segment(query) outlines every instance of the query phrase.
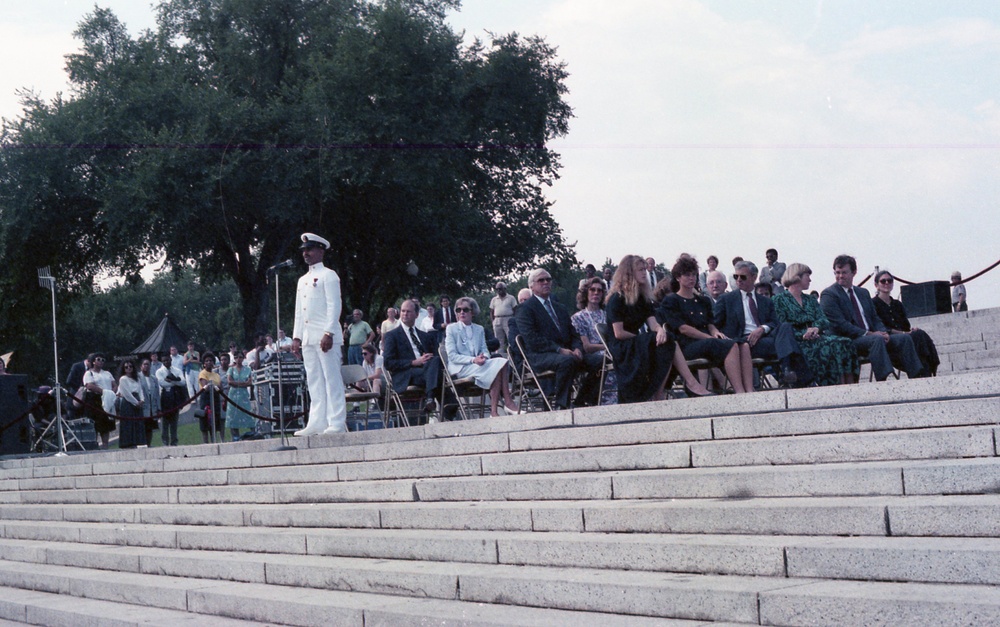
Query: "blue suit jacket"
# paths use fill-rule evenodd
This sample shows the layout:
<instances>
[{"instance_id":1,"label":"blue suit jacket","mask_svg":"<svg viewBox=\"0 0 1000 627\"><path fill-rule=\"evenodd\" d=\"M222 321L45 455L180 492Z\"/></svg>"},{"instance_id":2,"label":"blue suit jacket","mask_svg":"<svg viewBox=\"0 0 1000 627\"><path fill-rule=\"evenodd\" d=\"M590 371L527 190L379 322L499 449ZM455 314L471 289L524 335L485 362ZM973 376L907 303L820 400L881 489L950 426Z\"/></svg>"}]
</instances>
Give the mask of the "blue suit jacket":
<instances>
[{"instance_id":1,"label":"blue suit jacket","mask_svg":"<svg viewBox=\"0 0 1000 627\"><path fill-rule=\"evenodd\" d=\"M822 291L821 298L821 308L829 320L834 333L854 339L865 335L865 329L856 325L854 320L854 310L849 296L839 284L833 284ZM854 292L871 331L887 331L875 311L871 296L867 289L859 287L853 287Z\"/></svg>"},{"instance_id":2,"label":"blue suit jacket","mask_svg":"<svg viewBox=\"0 0 1000 627\"><path fill-rule=\"evenodd\" d=\"M537 297L533 296L516 308L515 312L518 328L526 349L530 353L555 353L561 348L572 350L578 348L582 350L582 342L572 325L569 314L563 306L554 300L550 299L559 322L557 327L541 302Z\"/></svg>"},{"instance_id":3,"label":"blue suit jacket","mask_svg":"<svg viewBox=\"0 0 1000 627\"><path fill-rule=\"evenodd\" d=\"M409 385L410 379L409 372L412 367L411 362L415 359L405 325L401 324L385 335L384 340L383 365L393 377L393 386L397 389L403 389ZM414 327L423 347L424 351L437 355L438 344L436 334L428 333Z\"/></svg>"},{"instance_id":4,"label":"blue suit jacket","mask_svg":"<svg viewBox=\"0 0 1000 627\"><path fill-rule=\"evenodd\" d=\"M716 327L729 338L740 339L744 337L746 321L743 305L743 291L725 292L716 302L713 309L713 313ZM779 322L776 317L775 309L769 297L756 295L759 324L769 326L769 333L773 333L777 329Z\"/></svg>"},{"instance_id":5,"label":"blue suit jacket","mask_svg":"<svg viewBox=\"0 0 1000 627\"><path fill-rule=\"evenodd\" d=\"M474 358L482 354L488 357L490 354L486 344L484 328L477 324L472 324L472 338L471 343L465 340L461 323L456 322L448 325L446 333L446 348L448 359L448 366L449 374L455 375L466 365L473 363Z\"/></svg>"}]
</instances>

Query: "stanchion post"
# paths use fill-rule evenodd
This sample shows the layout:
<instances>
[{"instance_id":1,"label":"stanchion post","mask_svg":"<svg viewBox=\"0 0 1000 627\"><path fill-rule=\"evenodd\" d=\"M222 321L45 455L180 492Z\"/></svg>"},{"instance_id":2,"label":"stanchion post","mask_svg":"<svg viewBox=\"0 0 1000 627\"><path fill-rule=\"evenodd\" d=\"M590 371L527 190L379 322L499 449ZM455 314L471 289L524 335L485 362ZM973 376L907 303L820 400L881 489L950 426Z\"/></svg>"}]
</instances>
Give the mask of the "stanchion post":
<instances>
[{"instance_id":1,"label":"stanchion post","mask_svg":"<svg viewBox=\"0 0 1000 627\"><path fill-rule=\"evenodd\" d=\"M55 280L47 266L37 270L40 287L48 287L51 291L52 313L52 331L54 359L54 381L53 388L56 400L56 418L60 449L56 456L66 456L66 446L61 409L61 388L59 374L59 365L57 339L56 299L55 295L56 291Z\"/></svg>"}]
</instances>

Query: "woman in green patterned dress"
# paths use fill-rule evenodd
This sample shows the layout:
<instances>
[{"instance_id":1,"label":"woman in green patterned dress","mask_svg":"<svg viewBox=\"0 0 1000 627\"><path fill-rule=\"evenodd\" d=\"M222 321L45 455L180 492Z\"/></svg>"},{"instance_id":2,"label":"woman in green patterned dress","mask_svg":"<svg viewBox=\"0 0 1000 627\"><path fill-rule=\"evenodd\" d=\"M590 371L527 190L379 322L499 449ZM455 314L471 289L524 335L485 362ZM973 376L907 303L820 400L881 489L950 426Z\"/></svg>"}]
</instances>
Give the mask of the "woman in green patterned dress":
<instances>
[{"instance_id":1,"label":"woman in green patterned dress","mask_svg":"<svg viewBox=\"0 0 1000 627\"><path fill-rule=\"evenodd\" d=\"M778 319L791 325L816 382L820 386L854 382L859 372L859 362L853 343L849 338L833 335L829 323L816 298L806 293L811 283L811 269L804 264L794 263L787 266L782 281L787 290L772 298Z\"/></svg>"},{"instance_id":2,"label":"woman in green patterned dress","mask_svg":"<svg viewBox=\"0 0 1000 627\"><path fill-rule=\"evenodd\" d=\"M231 366L226 374L229 384L229 396L233 401L228 404L226 416L226 425L230 430L233 441L240 439L240 429L255 430L255 419L244 410L250 406L249 388L252 384L251 377L251 369L243 363L245 356L243 350L237 349L234 355L235 363Z\"/></svg>"}]
</instances>

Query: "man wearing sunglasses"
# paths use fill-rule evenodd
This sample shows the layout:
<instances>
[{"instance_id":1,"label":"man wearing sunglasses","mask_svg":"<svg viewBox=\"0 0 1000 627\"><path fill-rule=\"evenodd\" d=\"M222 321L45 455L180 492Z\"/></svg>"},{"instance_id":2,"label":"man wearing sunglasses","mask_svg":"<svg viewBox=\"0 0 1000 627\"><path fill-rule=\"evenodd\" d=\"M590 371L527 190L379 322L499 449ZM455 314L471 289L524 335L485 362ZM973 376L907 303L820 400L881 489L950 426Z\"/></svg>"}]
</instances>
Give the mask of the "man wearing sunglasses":
<instances>
[{"instance_id":1,"label":"man wearing sunglasses","mask_svg":"<svg viewBox=\"0 0 1000 627\"><path fill-rule=\"evenodd\" d=\"M803 387L812 381L812 377L790 325L777 319L771 299L754 293L759 271L753 262L744 260L736 263L734 277L738 289L722 295L715 304L713 312L717 328L729 338L749 344L752 358L775 359L780 361L782 385Z\"/></svg>"},{"instance_id":2,"label":"man wearing sunglasses","mask_svg":"<svg viewBox=\"0 0 1000 627\"><path fill-rule=\"evenodd\" d=\"M555 371L555 408L569 408L569 390L575 375L581 370L586 370L588 375L578 395L576 405L581 406L596 404L599 380L603 357L600 351L584 355L581 337L574 331L568 311L551 297L552 277L545 269L535 269L529 275L529 286L533 296L516 309L517 327L524 340L528 360L533 368Z\"/></svg>"}]
</instances>

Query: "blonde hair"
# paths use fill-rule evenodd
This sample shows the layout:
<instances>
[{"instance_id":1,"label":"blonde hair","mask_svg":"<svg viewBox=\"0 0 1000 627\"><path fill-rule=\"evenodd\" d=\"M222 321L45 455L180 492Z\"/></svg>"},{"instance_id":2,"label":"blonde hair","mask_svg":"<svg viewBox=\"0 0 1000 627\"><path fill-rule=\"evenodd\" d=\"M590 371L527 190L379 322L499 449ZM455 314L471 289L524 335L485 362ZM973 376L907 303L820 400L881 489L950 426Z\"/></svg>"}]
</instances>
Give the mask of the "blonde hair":
<instances>
[{"instance_id":1,"label":"blonde hair","mask_svg":"<svg viewBox=\"0 0 1000 627\"><path fill-rule=\"evenodd\" d=\"M801 276L804 274L812 274L812 270L807 265L800 263L792 263L787 266L783 275L782 283L786 288L801 282Z\"/></svg>"},{"instance_id":2,"label":"blonde hair","mask_svg":"<svg viewBox=\"0 0 1000 627\"><path fill-rule=\"evenodd\" d=\"M612 280L615 292L621 293L628 305L635 305L641 298L653 303L652 287L648 283L640 285L636 278L635 267L639 261L645 266L645 259L638 255L625 255L619 264ZM605 298L610 299L611 293L610 291Z\"/></svg>"}]
</instances>

